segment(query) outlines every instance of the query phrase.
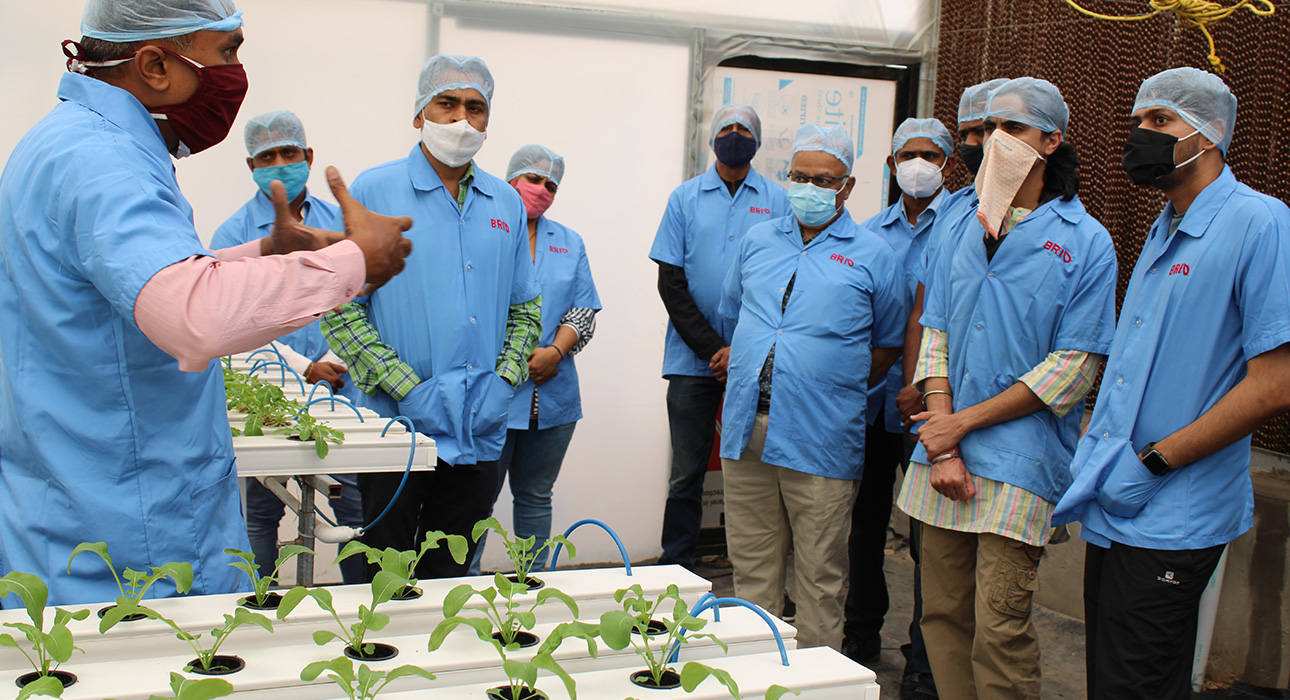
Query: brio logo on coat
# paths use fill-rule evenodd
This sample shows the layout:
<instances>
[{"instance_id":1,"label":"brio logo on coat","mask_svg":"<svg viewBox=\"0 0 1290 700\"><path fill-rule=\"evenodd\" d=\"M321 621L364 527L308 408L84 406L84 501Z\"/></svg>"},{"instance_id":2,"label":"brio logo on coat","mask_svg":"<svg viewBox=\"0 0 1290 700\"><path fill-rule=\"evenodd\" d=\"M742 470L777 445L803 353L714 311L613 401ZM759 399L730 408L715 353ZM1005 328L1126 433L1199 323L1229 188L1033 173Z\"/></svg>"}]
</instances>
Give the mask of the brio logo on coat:
<instances>
[{"instance_id":1,"label":"brio logo on coat","mask_svg":"<svg viewBox=\"0 0 1290 700\"><path fill-rule=\"evenodd\" d=\"M497 219L490 219L492 228L496 229L499 228L509 233L509 228L508 224L504 221Z\"/></svg>"},{"instance_id":2,"label":"brio logo on coat","mask_svg":"<svg viewBox=\"0 0 1290 700\"><path fill-rule=\"evenodd\" d=\"M839 254L834 254L830 256L830 260L837 261L849 267L854 267L855 264L854 261Z\"/></svg>"},{"instance_id":3,"label":"brio logo on coat","mask_svg":"<svg viewBox=\"0 0 1290 700\"><path fill-rule=\"evenodd\" d=\"M1064 262L1068 263L1072 262L1072 257L1069 252L1058 244L1055 243L1050 240L1045 243L1044 250L1048 250L1051 251Z\"/></svg>"},{"instance_id":4,"label":"brio logo on coat","mask_svg":"<svg viewBox=\"0 0 1290 700\"><path fill-rule=\"evenodd\" d=\"M566 254L569 252L567 248L563 248L554 246L549 246L550 252L555 253L562 254Z\"/></svg>"},{"instance_id":5,"label":"brio logo on coat","mask_svg":"<svg viewBox=\"0 0 1290 700\"><path fill-rule=\"evenodd\" d=\"M1189 275L1190 270L1189 265L1185 264L1174 264L1170 270L1169 275L1180 274L1185 275L1183 276Z\"/></svg>"},{"instance_id":6,"label":"brio logo on coat","mask_svg":"<svg viewBox=\"0 0 1290 700\"><path fill-rule=\"evenodd\" d=\"M753 206L750 206L750 213L759 214L770 214L771 210L768 208L761 208Z\"/></svg>"}]
</instances>

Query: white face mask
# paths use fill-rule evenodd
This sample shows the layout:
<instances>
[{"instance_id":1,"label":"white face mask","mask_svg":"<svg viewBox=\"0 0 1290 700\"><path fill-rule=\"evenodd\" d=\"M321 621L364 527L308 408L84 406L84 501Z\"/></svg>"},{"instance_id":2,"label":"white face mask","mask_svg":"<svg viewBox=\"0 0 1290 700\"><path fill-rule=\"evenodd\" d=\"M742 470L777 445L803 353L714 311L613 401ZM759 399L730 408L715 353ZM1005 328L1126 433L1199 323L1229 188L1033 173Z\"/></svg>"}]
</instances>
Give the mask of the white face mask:
<instances>
[{"instance_id":1,"label":"white face mask","mask_svg":"<svg viewBox=\"0 0 1290 700\"><path fill-rule=\"evenodd\" d=\"M943 183L943 167L938 167L932 163L921 158L915 158L897 164L896 171L897 182L902 191L911 197L918 199L930 197L938 191Z\"/></svg>"},{"instance_id":2,"label":"white face mask","mask_svg":"<svg viewBox=\"0 0 1290 700\"><path fill-rule=\"evenodd\" d=\"M977 215L989 235L998 239L1003 221L1017 193L1038 160L1045 160L1030 145L1000 129L995 129L985 145L983 161L975 180L975 189L980 202Z\"/></svg>"},{"instance_id":3,"label":"white face mask","mask_svg":"<svg viewBox=\"0 0 1290 700\"><path fill-rule=\"evenodd\" d=\"M458 167L470 161L481 148L486 138L486 134L475 130L465 119L451 124L441 124L423 119L422 132L422 142L431 155L444 164L450 167Z\"/></svg>"}]
</instances>

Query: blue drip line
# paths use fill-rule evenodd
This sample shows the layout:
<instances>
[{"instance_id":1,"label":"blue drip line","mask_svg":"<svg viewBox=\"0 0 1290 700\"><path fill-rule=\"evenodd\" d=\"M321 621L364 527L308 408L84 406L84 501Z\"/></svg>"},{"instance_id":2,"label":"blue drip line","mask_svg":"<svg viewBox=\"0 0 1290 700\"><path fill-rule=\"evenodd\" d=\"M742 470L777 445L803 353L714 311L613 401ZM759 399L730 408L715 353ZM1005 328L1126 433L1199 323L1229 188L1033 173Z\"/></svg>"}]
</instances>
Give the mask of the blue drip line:
<instances>
[{"instance_id":1,"label":"blue drip line","mask_svg":"<svg viewBox=\"0 0 1290 700\"><path fill-rule=\"evenodd\" d=\"M632 576L632 567L626 550L620 538L612 528L602 521L595 519L583 519L570 526L563 534L565 539L578 528L584 525L590 524L598 526L610 535L617 547L622 558L627 576ZM563 543L557 543L552 555L547 570L554 571L558 557L563 548Z\"/></svg>"},{"instance_id":2,"label":"blue drip line","mask_svg":"<svg viewBox=\"0 0 1290 700\"><path fill-rule=\"evenodd\" d=\"M410 436L411 447L407 465L403 476L395 492L381 513L371 522L359 529L365 531L373 527L385 517L399 497L406 483L414 462L416 447L416 431L411 421L403 416L397 416L389 421L381 433L381 437L385 436L390 426L397 422L404 424L408 429Z\"/></svg>"},{"instance_id":3,"label":"blue drip line","mask_svg":"<svg viewBox=\"0 0 1290 700\"><path fill-rule=\"evenodd\" d=\"M770 615L759 607L745 600L733 597L723 597L719 598L708 592L701 598L699 602L690 613L690 616L695 617L710 608L714 609L715 619L719 622L719 613L715 611L722 605L738 605L750 609L759 615L770 627L779 650L782 665L786 667L790 665L788 659L786 649L782 637ZM668 658L668 663L673 664L678 662L681 641L679 639L674 644ZM684 636L686 630L682 629L679 634L680 638Z\"/></svg>"},{"instance_id":4,"label":"blue drip line","mask_svg":"<svg viewBox=\"0 0 1290 700\"><path fill-rule=\"evenodd\" d=\"M280 379L280 385L285 386L286 374L288 371L297 381L302 395L306 393L303 378L291 368L287 364L280 362L261 361L254 365L247 374L253 375L262 368L270 367L275 365L280 367L281 374Z\"/></svg>"}]
</instances>

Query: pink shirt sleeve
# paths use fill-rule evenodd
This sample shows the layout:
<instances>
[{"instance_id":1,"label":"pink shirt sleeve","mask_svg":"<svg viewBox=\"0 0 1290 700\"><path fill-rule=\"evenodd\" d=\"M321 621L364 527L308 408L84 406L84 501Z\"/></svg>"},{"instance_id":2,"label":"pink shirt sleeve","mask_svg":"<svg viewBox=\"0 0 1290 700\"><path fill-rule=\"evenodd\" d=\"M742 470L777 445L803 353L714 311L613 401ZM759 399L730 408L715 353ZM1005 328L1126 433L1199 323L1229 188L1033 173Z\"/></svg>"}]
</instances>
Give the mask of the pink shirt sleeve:
<instances>
[{"instance_id":1,"label":"pink shirt sleeve","mask_svg":"<svg viewBox=\"0 0 1290 700\"><path fill-rule=\"evenodd\" d=\"M362 249L347 239L318 251L259 257L259 240L214 252L216 257L196 256L169 266L156 273L137 295L134 310L135 320L142 332L160 348L177 359L181 371L202 372L215 357L257 349L284 334L309 324L324 312L353 299L362 287L367 273Z\"/></svg>"}]
</instances>

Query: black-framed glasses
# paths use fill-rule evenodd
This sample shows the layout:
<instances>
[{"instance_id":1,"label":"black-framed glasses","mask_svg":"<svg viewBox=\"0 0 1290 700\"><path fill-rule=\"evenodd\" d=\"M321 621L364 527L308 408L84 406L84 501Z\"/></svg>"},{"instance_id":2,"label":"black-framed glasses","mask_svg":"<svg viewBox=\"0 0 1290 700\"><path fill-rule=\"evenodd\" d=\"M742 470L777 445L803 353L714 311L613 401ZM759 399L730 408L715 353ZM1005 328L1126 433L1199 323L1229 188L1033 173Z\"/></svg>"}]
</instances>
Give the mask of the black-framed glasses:
<instances>
[{"instance_id":1,"label":"black-framed glasses","mask_svg":"<svg viewBox=\"0 0 1290 700\"><path fill-rule=\"evenodd\" d=\"M791 172L788 176L789 182L797 184L802 184L809 183L825 189L841 189L836 185L846 180L848 176L826 176L822 175L812 176L807 176L798 172Z\"/></svg>"}]
</instances>

